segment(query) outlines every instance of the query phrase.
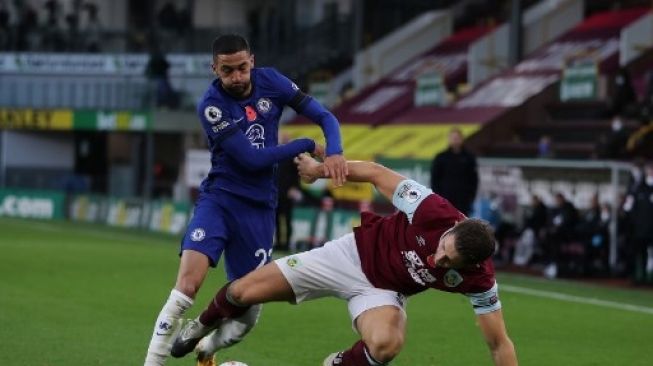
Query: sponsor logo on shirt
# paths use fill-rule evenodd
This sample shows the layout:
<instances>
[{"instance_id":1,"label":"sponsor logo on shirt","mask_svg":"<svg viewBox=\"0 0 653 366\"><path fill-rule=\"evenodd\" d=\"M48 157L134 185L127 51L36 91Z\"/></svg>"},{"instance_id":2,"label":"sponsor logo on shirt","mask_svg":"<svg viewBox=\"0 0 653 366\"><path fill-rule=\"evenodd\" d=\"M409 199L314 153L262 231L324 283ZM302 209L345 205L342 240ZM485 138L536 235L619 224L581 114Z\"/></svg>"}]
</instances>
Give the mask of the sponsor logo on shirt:
<instances>
[{"instance_id":1,"label":"sponsor logo on shirt","mask_svg":"<svg viewBox=\"0 0 653 366\"><path fill-rule=\"evenodd\" d=\"M211 123L215 123L219 121L222 117L222 113L220 109L214 106L207 106L204 111L204 115L207 120Z\"/></svg>"},{"instance_id":2,"label":"sponsor logo on shirt","mask_svg":"<svg viewBox=\"0 0 653 366\"><path fill-rule=\"evenodd\" d=\"M416 251L401 251L404 263L409 274L414 281L422 286L426 286L427 283L432 283L436 281L436 278L425 267L424 263L419 256Z\"/></svg>"},{"instance_id":3,"label":"sponsor logo on shirt","mask_svg":"<svg viewBox=\"0 0 653 366\"><path fill-rule=\"evenodd\" d=\"M218 124L213 126L212 129L214 133L217 133L225 129L230 126L230 123L227 121L223 121Z\"/></svg>"},{"instance_id":4,"label":"sponsor logo on shirt","mask_svg":"<svg viewBox=\"0 0 653 366\"><path fill-rule=\"evenodd\" d=\"M270 111L272 105L271 101L267 98L260 98L257 102L256 107L258 111L262 114L264 114Z\"/></svg>"},{"instance_id":5,"label":"sponsor logo on shirt","mask_svg":"<svg viewBox=\"0 0 653 366\"><path fill-rule=\"evenodd\" d=\"M293 82L291 82L291 86L294 91L298 91L299 89L299 87Z\"/></svg>"},{"instance_id":6,"label":"sponsor logo on shirt","mask_svg":"<svg viewBox=\"0 0 653 366\"><path fill-rule=\"evenodd\" d=\"M197 228L193 230L190 236L190 237L192 241L197 242L202 241L205 237L206 234L205 233L204 229L201 228Z\"/></svg>"},{"instance_id":7,"label":"sponsor logo on shirt","mask_svg":"<svg viewBox=\"0 0 653 366\"><path fill-rule=\"evenodd\" d=\"M247 130L245 134L249 140L252 145L258 149L265 147L265 130L263 126L259 124L252 124Z\"/></svg>"},{"instance_id":8,"label":"sponsor logo on shirt","mask_svg":"<svg viewBox=\"0 0 653 366\"><path fill-rule=\"evenodd\" d=\"M463 278L456 270L452 269L450 269L450 270L446 272L444 276L443 281L445 285L446 286L451 288L456 287L461 283L463 282Z\"/></svg>"}]
</instances>

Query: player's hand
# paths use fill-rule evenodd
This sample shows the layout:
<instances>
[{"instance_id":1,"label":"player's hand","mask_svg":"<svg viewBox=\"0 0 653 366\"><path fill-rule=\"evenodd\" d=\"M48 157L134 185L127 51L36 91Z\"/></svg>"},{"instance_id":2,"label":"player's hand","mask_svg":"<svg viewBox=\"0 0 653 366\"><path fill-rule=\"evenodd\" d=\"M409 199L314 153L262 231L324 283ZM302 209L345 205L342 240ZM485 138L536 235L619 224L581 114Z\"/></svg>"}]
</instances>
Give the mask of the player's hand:
<instances>
[{"instance_id":1,"label":"player's hand","mask_svg":"<svg viewBox=\"0 0 653 366\"><path fill-rule=\"evenodd\" d=\"M338 154L334 155L327 156L324 160L323 166L324 170L324 176L332 178L333 183L337 187L342 186L346 181L348 173L347 162L343 155Z\"/></svg>"},{"instance_id":2,"label":"player's hand","mask_svg":"<svg viewBox=\"0 0 653 366\"><path fill-rule=\"evenodd\" d=\"M317 157L322 160L324 160L326 156L325 149L324 145L320 144L316 142L314 152L313 150L312 155Z\"/></svg>"},{"instance_id":3,"label":"player's hand","mask_svg":"<svg viewBox=\"0 0 653 366\"><path fill-rule=\"evenodd\" d=\"M322 164L318 162L308 154L301 154L293 159L297 166L298 172L301 180L307 183L312 183L316 180L322 176Z\"/></svg>"}]
</instances>

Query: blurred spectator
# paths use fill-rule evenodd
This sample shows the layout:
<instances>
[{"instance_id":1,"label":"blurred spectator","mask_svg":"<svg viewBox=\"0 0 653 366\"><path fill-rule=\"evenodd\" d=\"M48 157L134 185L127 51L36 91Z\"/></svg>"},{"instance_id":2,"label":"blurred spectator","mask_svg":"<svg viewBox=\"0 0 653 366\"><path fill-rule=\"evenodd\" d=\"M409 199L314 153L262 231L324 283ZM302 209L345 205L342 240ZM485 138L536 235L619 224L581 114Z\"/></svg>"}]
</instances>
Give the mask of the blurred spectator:
<instances>
[{"instance_id":1,"label":"blurred spectator","mask_svg":"<svg viewBox=\"0 0 653 366\"><path fill-rule=\"evenodd\" d=\"M611 131L608 133L601 136L598 144L596 153L598 158L605 159L614 159L618 160L626 158L627 155L626 146L629 136L628 132L624 128L622 119L619 115L615 115L612 120L611 125Z\"/></svg>"},{"instance_id":2,"label":"blurred spectator","mask_svg":"<svg viewBox=\"0 0 653 366\"><path fill-rule=\"evenodd\" d=\"M166 107L176 109L179 103L179 99L176 92L172 88L168 76L168 71L170 66L165 56L155 42L152 46L150 55L146 69L146 75L150 82L150 90L154 97L154 104L158 107Z\"/></svg>"},{"instance_id":3,"label":"blurred spectator","mask_svg":"<svg viewBox=\"0 0 653 366\"><path fill-rule=\"evenodd\" d=\"M178 20L176 8L172 2L168 1L163 6L159 11L157 17L157 21L160 26L168 30L177 29L177 20Z\"/></svg>"},{"instance_id":4,"label":"blurred spectator","mask_svg":"<svg viewBox=\"0 0 653 366\"><path fill-rule=\"evenodd\" d=\"M637 156L649 159L653 159L653 122L648 115L642 115L640 121L641 125L636 131L631 134L627 141L626 146L627 152L633 156ZM644 110L653 110L650 106L648 107L644 106Z\"/></svg>"},{"instance_id":5,"label":"blurred spectator","mask_svg":"<svg viewBox=\"0 0 653 366\"><path fill-rule=\"evenodd\" d=\"M610 220L610 211L609 206L600 204L598 194L592 196L589 208L585 211L581 218L577 229L579 237L583 244L585 262L583 266L584 273L589 275L606 274L608 267L608 240L609 242L608 228Z\"/></svg>"},{"instance_id":6,"label":"blurred spectator","mask_svg":"<svg viewBox=\"0 0 653 366\"><path fill-rule=\"evenodd\" d=\"M21 2L18 7L18 9L20 19L18 25L16 35L16 49L19 51L28 51L36 46L38 37L36 33L38 25L38 17L36 12L30 4Z\"/></svg>"},{"instance_id":7,"label":"blurred spectator","mask_svg":"<svg viewBox=\"0 0 653 366\"><path fill-rule=\"evenodd\" d=\"M431 187L433 191L450 201L458 210L467 215L471 213L473 203L477 192L478 184L478 177L476 157L463 146L463 136L461 130L457 128L453 128L449 134L449 147L444 151L436 155L432 162L431 171Z\"/></svg>"},{"instance_id":8,"label":"blurred spectator","mask_svg":"<svg viewBox=\"0 0 653 366\"><path fill-rule=\"evenodd\" d=\"M627 69L622 66L619 69L614 78L614 92L611 98L611 111L613 115L622 115L631 112L637 100L635 92L630 75Z\"/></svg>"},{"instance_id":9,"label":"blurred spectator","mask_svg":"<svg viewBox=\"0 0 653 366\"><path fill-rule=\"evenodd\" d=\"M60 52L65 50L65 40L59 22L60 7L58 1L54 0L49 0L44 4L47 11L46 20L46 25L45 25L41 42L41 50L48 51Z\"/></svg>"},{"instance_id":10,"label":"blurred spectator","mask_svg":"<svg viewBox=\"0 0 653 366\"><path fill-rule=\"evenodd\" d=\"M6 7L4 1L0 1L0 51L4 51L12 49L12 33L9 22L10 20L10 15L9 11Z\"/></svg>"},{"instance_id":11,"label":"blurred spectator","mask_svg":"<svg viewBox=\"0 0 653 366\"><path fill-rule=\"evenodd\" d=\"M276 233L276 249L287 251L290 247L290 240L292 236L292 214L295 203L301 201L303 196L300 185L300 181L296 166L292 159L289 159L278 163L278 203L276 215L277 230ZM286 133L281 133L279 139L279 144L287 144L290 140L290 136Z\"/></svg>"},{"instance_id":12,"label":"blurred spectator","mask_svg":"<svg viewBox=\"0 0 653 366\"><path fill-rule=\"evenodd\" d=\"M541 252L546 238L547 212L547 208L538 195L533 194L531 197L531 205L527 209L525 215L524 225L520 236L516 243L515 254L513 258L513 263L517 265L522 266L529 264L538 250Z\"/></svg>"},{"instance_id":13,"label":"blurred spectator","mask_svg":"<svg viewBox=\"0 0 653 366\"><path fill-rule=\"evenodd\" d=\"M653 226L652 222L653 212L653 162L649 162L645 165L643 177L626 198L624 205L624 209L628 214L630 222L631 232L631 273L635 282L640 283L646 282L653 283Z\"/></svg>"},{"instance_id":14,"label":"blurred spectator","mask_svg":"<svg viewBox=\"0 0 653 366\"><path fill-rule=\"evenodd\" d=\"M65 20L67 27L65 38L64 38L66 50L74 52L82 49L82 45L80 37L79 28L79 16L75 13L71 13L65 16Z\"/></svg>"},{"instance_id":15,"label":"blurred spectator","mask_svg":"<svg viewBox=\"0 0 653 366\"><path fill-rule=\"evenodd\" d=\"M87 3L83 5L87 13L87 21L85 26L82 32L85 38L84 43L84 47L87 52L91 52L95 53L101 51L101 46L102 26L99 20L98 13L98 5L91 3Z\"/></svg>"},{"instance_id":16,"label":"blurred spectator","mask_svg":"<svg viewBox=\"0 0 653 366\"><path fill-rule=\"evenodd\" d=\"M547 135L544 135L540 137L538 144L538 150L537 157L540 158L544 158L549 159L554 157L554 153L552 145L552 141L551 137Z\"/></svg>"},{"instance_id":17,"label":"blurred spectator","mask_svg":"<svg viewBox=\"0 0 653 366\"><path fill-rule=\"evenodd\" d=\"M559 255L562 247L568 244L574 239L575 230L578 220L578 214L577 210L572 203L568 201L562 193L558 192L555 195L555 206L551 209L544 248L544 253L545 260L548 264L544 271L544 275L548 278L556 278L558 273Z\"/></svg>"}]
</instances>

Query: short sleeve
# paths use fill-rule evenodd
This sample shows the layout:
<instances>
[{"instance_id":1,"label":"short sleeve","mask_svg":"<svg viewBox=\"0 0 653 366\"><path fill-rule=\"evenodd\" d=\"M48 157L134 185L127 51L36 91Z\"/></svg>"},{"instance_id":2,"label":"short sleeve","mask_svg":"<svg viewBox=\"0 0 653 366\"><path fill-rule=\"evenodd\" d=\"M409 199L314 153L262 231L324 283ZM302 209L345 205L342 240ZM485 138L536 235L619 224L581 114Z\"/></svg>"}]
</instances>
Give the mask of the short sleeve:
<instances>
[{"instance_id":1,"label":"short sleeve","mask_svg":"<svg viewBox=\"0 0 653 366\"><path fill-rule=\"evenodd\" d=\"M473 307L475 313L478 315L486 314L501 309L501 303L499 299L498 292L498 286L496 281L493 286L488 290L484 292L480 293L467 293L465 294L469 299Z\"/></svg>"},{"instance_id":2,"label":"short sleeve","mask_svg":"<svg viewBox=\"0 0 653 366\"><path fill-rule=\"evenodd\" d=\"M415 181L406 179L400 182L396 188L392 198L392 202L395 207L406 214L410 223L412 223L414 214L422 202L426 199L428 195L434 193L429 189Z\"/></svg>"},{"instance_id":3,"label":"short sleeve","mask_svg":"<svg viewBox=\"0 0 653 366\"><path fill-rule=\"evenodd\" d=\"M220 107L217 101L209 99L203 102L198 109L198 114L203 128L208 136L215 141L219 143L227 137L238 130L238 126L233 120L230 115L225 109Z\"/></svg>"}]
</instances>

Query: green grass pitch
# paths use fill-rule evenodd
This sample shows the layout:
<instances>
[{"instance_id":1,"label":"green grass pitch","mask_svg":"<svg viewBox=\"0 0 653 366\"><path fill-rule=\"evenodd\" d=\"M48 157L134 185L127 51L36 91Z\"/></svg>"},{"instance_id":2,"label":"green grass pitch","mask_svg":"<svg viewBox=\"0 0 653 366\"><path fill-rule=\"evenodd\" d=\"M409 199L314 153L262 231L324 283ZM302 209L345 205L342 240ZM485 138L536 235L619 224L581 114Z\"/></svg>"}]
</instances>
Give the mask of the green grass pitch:
<instances>
[{"instance_id":1,"label":"green grass pitch","mask_svg":"<svg viewBox=\"0 0 653 366\"><path fill-rule=\"evenodd\" d=\"M0 365L21 366L142 365L154 321L174 282L178 264L178 237L85 224L20 220L0 218ZM508 330L516 346L521 365L651 365L653 358L653 292L603 288L566 281L549 281L501 273L498 283L507 287L501 294ZM350 326L345 302L327 298L295 306L283 303L265 305L259 324L243 342L220 354L220 360L236 359L254 366L297 366L320 365L326 354L349 347L357 339ZM471 307L463 296L430 291L411 298L408 304L409 322L405 348L393 364L399 366L471 366L491 364L489 354L475 323ZM210 273L188 317L195 317L225 280L222 267ZM524 288L547 294L573 295L572 300L521 293ZM194 365L194 359L170 360L167 365ZM590 304L585 299L598 299L609 303Z\"/></svg>"}]
</instances>

